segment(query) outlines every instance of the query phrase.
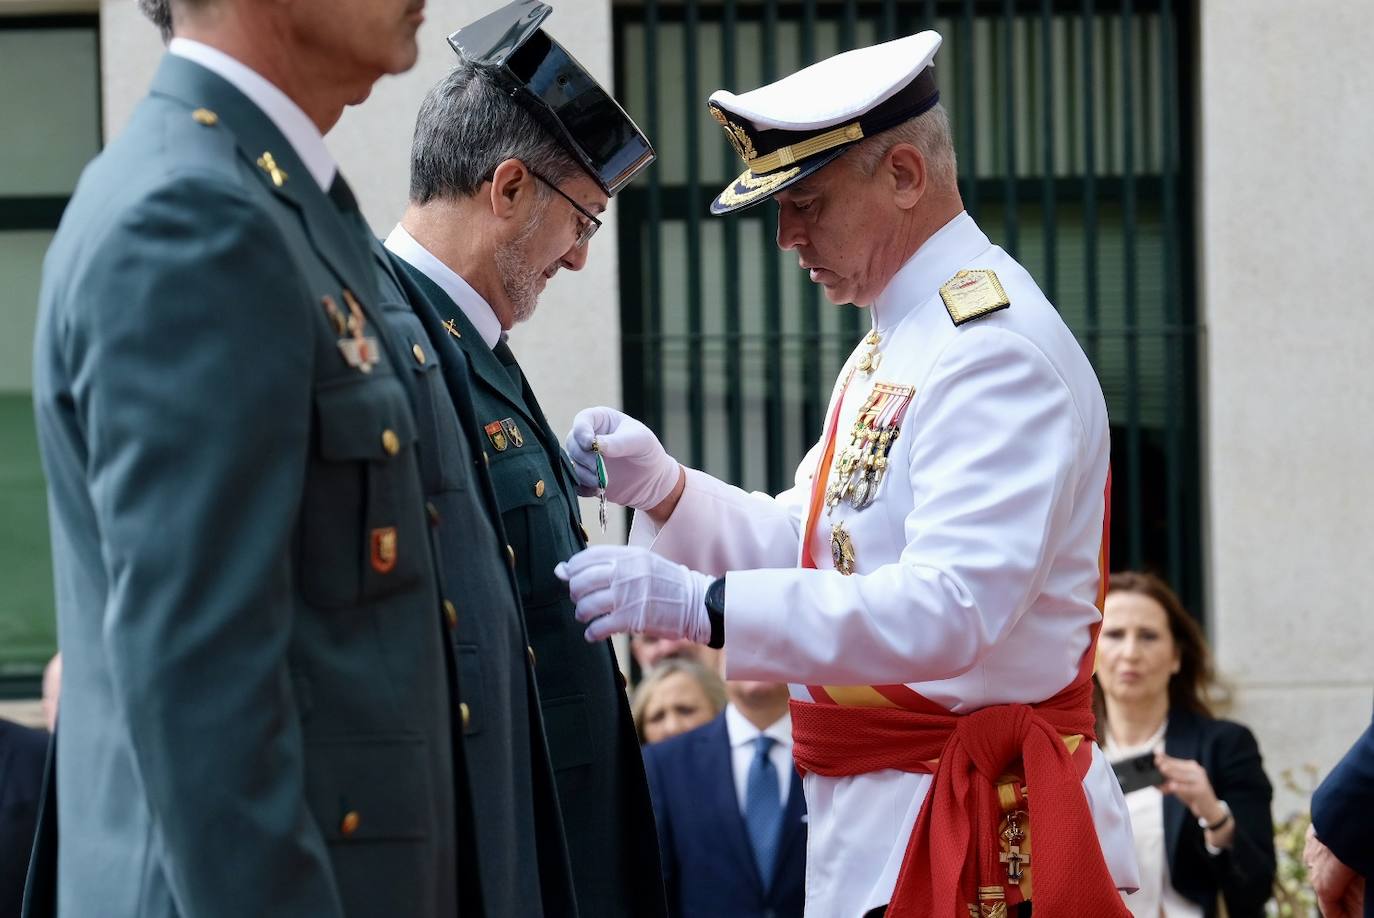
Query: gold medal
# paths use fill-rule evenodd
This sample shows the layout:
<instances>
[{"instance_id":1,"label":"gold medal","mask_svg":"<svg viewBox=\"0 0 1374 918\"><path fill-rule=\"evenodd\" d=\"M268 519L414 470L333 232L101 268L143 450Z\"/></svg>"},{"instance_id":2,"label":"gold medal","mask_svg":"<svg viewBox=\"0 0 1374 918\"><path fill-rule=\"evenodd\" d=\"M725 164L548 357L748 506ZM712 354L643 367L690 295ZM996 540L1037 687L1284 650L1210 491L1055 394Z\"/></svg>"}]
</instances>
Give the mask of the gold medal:
<instances>
[{"instance_id":1,"label":"gold medal","mask_svg":"<svg viewBox=\"0 0 1374 918\"><path fill-rule=\"evenodd\" d=\"M832 560L835 569L846 576L854 574L855 568L855 553L852 538L842 523L836 523L832 530L831 541Z\"/></svg>"}]
</instances>

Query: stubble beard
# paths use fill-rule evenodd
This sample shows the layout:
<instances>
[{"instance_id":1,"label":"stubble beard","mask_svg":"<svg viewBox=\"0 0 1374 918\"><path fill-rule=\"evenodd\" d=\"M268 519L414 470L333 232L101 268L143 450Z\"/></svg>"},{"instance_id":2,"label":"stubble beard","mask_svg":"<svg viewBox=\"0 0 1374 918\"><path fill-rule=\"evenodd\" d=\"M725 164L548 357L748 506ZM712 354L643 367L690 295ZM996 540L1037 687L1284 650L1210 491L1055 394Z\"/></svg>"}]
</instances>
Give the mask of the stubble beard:
<instances>
[{"instance_id":1,"label":"stubble beard","mask_svg":"<svg viewBox=\"0 0 1374 918\"><path fill-rule=\"evenodd\" d=\"M549 196L541 195L528 222L516 237L509 242L498 245L494 254L494 259L504 291L511 306L513 326L532 318L536 308L539 293L538 282L545 268L533 266L526 250L529 242L536 232L549 203Z\"/></svg>"}]
</instances>

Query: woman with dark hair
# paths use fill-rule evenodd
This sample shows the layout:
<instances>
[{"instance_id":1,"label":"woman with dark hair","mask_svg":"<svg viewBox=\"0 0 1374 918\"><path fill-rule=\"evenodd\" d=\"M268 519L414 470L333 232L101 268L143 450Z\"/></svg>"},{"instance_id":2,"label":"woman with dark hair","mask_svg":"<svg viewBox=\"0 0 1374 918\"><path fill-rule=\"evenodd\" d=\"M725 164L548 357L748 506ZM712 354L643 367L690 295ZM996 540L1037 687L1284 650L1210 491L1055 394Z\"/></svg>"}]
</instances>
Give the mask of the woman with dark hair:
<instances>
[{"instance_id":1,"label":"woman with dark hair","mask_svg":"<svg viewBox=\"0 0 1374 918\"><path fill-rule=\"evenodd\" d=\"M1218 913L1220 897L1230 918L1261 916L1271 893L1275 870L1270 787L1253 734L1242 725L1214 718L1206 697L1211 684L1210 654L1200 628L1168 586L1153 574L1126 572L1112 575L1098 642L1095 696L1098 716L1097 734L1124 783L1140 869L1141 889L1124 900L1134 916L1154 918L1210 918Z\"/></svg>"}]
</instances>

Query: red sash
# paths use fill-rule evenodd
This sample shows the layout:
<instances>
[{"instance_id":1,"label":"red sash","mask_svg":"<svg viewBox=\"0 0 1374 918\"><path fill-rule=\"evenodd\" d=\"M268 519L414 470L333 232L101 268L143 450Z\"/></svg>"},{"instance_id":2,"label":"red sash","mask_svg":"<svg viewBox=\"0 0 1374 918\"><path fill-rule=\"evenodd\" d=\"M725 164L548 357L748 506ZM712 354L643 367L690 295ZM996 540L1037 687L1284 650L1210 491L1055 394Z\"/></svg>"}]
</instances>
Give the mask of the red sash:
<instances>
[{"instance_id":1,"label":"red sash","mask_svg":"<svg viewBox=\"0 0 1374 918\"><path fill-rule=\"evenodd\" d=\"M1091 762L1093 731L1090 683L1075 683L1041 705L998 705L960 717L925 699L928 710L843 706L791 701L795 761L799 770L836 778L887 769L934 774L934 781L911 836L886 914L890 918L967 915L983 889L999 887L1000 898L1011 904L1022 900L1019 889L1006 887L1007 876L998 836L1004 813L997 786L1018 758L1024 766L1025 803L1036 836L1032 860L1036 913L1051 916L1129 916L1105 863L1081 781ZM1083 738L1072 755L1061 736L1079 733Z\"/></svg>"}]
</instances>

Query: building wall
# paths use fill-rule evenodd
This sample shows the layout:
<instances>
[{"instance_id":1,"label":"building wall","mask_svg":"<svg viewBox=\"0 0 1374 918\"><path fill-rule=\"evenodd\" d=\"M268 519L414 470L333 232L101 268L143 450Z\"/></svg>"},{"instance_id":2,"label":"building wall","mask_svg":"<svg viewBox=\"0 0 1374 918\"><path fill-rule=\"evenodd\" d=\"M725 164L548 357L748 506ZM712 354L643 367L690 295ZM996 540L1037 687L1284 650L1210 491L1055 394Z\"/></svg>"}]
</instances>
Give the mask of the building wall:
<instances>
[{"instance_id":1,"label":"building wall","mask_svg":"<svg viewBox=\"0 0 1374 918\"><path fill-rule=\"evenodd\" d=\"M1366 559L1374 538L1374 481L1365 473L1374 450L1374 391L1367 378L1374 361L1374 312L1367 302L1374 280L1374 180L1366 155L1374 140L1374 70L1358 36L1367 32L1367 10L1343 0L1209 0L1201 6L1200 247L1206 378L1204 391L1211 631L1221 669L1237 689L1236 717L1256 729L1271 777L1309 763L1325 774L1368 722L1374 695L1373 568ZM1302 801L1285 791L1275 809L1280 817Z\"/></svg>"},{"instance_id":2,"label":"building wall","mask_svg":"<svg viewBox=\"0 0 1374 918\"><path fill-rule=\"evenodd\" d=\"M590 261L581 272L561 271L544 292L534 319L512 331L511 342L555 432L562 438L578 408L598 404L621 405L615 206L613 202L592 245ZM326 140L349 180L374 231L384 236L399 218L405 206L408 183L408 156L416 111L425 92L446 72L454 59L445 39L450 32L500 5L499 0L429 0L420 37L420 62L409 73L381 80L368 100L347 112ZM105 0L101 3L105 120L107 137L120 132L149 83L162 53L158 33L138 11L134 0ZM550 32L606 86L611 83L611 25L609 4L598 0L559 0L547 24ZM624 530L621 513L609 514L608 538L619 538ZM583 516L592 521L596 515L595 501L583 501ZM596 525L587 526L594 537L600 536Z\"/></svg>"}]
</instances>

